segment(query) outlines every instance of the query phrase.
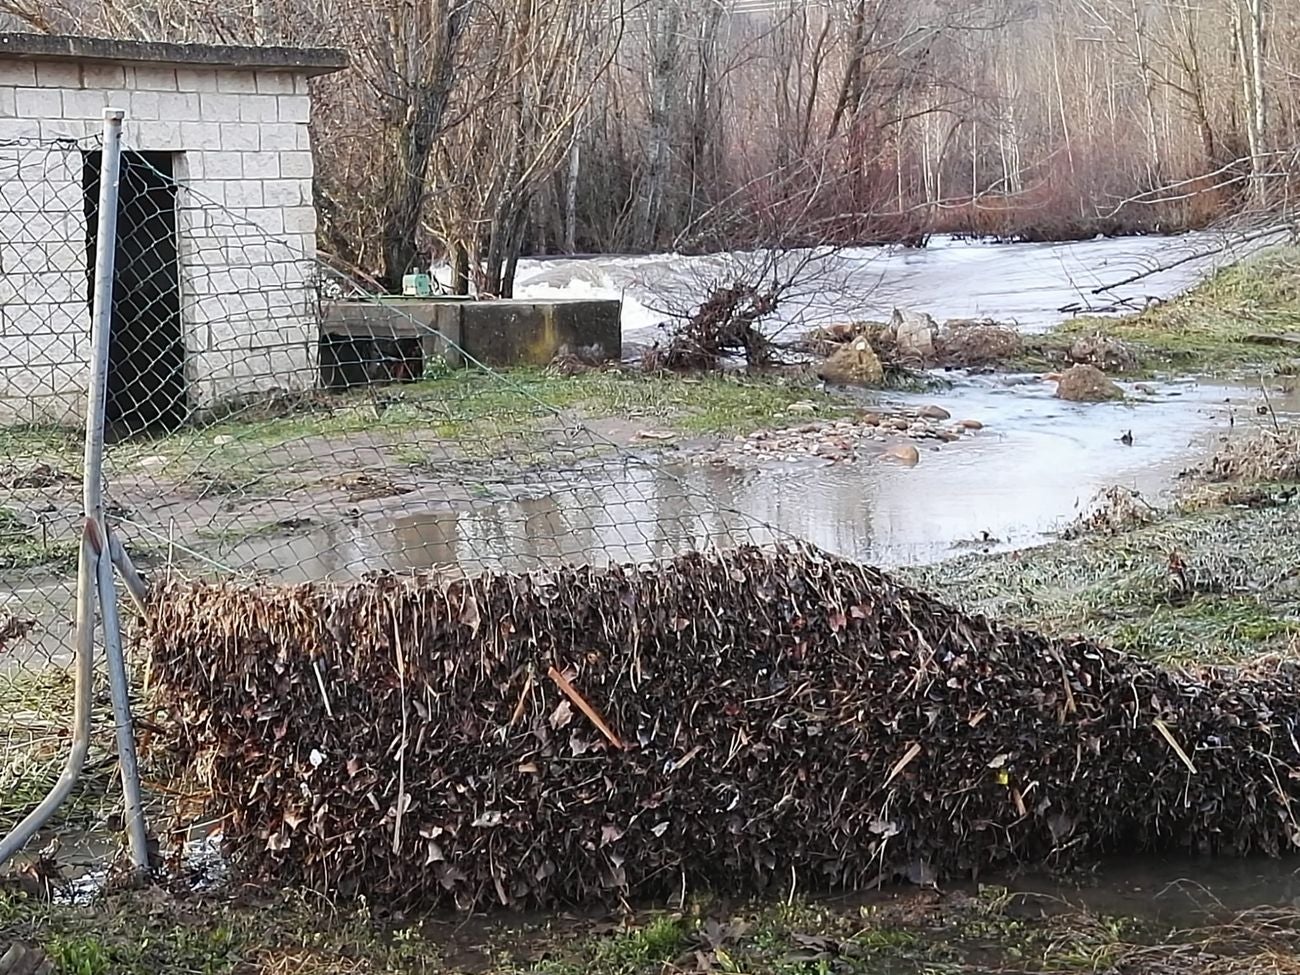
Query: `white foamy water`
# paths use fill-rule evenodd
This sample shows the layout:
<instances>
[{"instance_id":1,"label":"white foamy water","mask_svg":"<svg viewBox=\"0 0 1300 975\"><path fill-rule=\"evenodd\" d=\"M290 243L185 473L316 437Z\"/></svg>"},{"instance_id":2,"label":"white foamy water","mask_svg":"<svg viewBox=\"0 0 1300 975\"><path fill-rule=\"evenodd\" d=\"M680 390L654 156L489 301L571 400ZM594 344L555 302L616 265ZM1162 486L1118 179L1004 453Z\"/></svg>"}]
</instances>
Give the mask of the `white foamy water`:
<instances>
[{"instance_id":1,"label":"white foamy water","mask_svg":"<svg viewBox=\"0 0 1300 975\"><path fill-rule=\"evenodd\" d=\"M791 252L782 256L782 275L796 264L803 264L797 283L770 321L769 329L793 332L833 322L885 319L896 306L926 311L937 319L989 317L1032 331L1045 330L1081 310L1108 310L1125 303L1134 311L1150 298L1168 299L1192 287L1211 272L1270 242L1262 239L1246 243L1222 233L1200 232L1171 237L1131 237L1048 244L1001 244L936 237L925 250L890 247ZM650 342L659 336L661 324L692 309L715 287L739 276L750 277L771 263L767 255L736 253L701 256L666 255L528 259L519 263L515 295L522 298L621 298L624 337L631 342Z\"/></svg>"}]
</instances>

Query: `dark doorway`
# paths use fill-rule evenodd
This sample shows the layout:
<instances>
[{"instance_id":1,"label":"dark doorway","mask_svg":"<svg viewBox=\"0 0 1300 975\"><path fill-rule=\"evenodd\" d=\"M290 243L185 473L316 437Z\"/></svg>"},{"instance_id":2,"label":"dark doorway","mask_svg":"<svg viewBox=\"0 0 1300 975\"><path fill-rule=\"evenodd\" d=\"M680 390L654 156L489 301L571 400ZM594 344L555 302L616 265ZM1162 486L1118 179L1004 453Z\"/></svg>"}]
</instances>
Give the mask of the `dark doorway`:
<instances>
[{"instance_id":1,"label":"dark doorway","mask_svg":"<svg viewBox=\"0 0 1300 975\"><path fill-rule=\"evenodd\" d=\"M188 416L177 241L177 197L172 153L122 153L121 164L106 410L109 432L116 438L179 426ZM88 291L92 305L102 153L88 152L83 155L83 180L87 225Z\"/></svg>"}]
</instances>

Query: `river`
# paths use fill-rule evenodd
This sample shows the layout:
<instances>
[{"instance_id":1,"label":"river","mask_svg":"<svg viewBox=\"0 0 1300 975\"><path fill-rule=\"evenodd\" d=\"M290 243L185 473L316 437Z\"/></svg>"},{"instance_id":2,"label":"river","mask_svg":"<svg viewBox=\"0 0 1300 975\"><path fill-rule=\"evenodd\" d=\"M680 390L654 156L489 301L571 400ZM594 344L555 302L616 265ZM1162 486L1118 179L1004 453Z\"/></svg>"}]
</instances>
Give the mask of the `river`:
<instances>
[{"instance_id":1,"label":"river","mask_svg":"<svg viewBox=\"0 0 1300 975\"><path fill-rule=\"evenodd\" d=\"M936 236L925 249L882 247L790 252L777 259L766 253L740 253L700 256L665 255L521 260L515 293L521 298L621 298L624 341L645 344L660 336L660 324L694 307L716 285L739 275L749 277L776 264L795 281L771 324L775 330L795 330L832 322L886 319L895 306L927 311L935 318L992 318L1032 332L1050 328L1078 310L1140 309L1149 298L1168 299L1188 289L1214 270L1284 235L1260 237L1205 231L1170 237L1131 237L1044 244L998 244Z\"/></svg>"},{"instance_id":2,"label":"river","mask_svg":"<svg viewBox=\"0 0 1300 975\"><path fill-rule=\"evenodd\" d=\"M437 489L388 500L368 518L238 555L250 564L302 578L355 576L370 568L537 568L561 559L632 561L667 556L702 542L767 541L794 536L856 560L884 566L922 565L977 548L1008 549L1040 543L1067 524L1098 491L1116 484L1136 490L1154 504L1166 498L1181 472L1206 458L1220 440L1252 429L1262 394L1258 385L1207 383L1184 376L1134 387L1125 403L1083 405L1061 402L1038 376L960 376L942 391L919 394L870 393L867 400L884 408L934 403L958 418L979 420L985 428L963 442L921 450L921 463L908 468L867 460L832 465L803 459L761 465L705 464L641 454L538 482L501 484L473 499L449 504ZM925 249L874 248L828 253L813 271L815 283L786 308L776 328L885 317L896 304L927 310L937 318L986 316L1035 331L1066 319L1065 306L1174 297L1249 248L1215 233L1168 238L1139 237L1054 244L994 245L941 238ZM520 294L536 296L619 296L627 341L653 341L666 306L687 307L730 270L761 260L751 255L689 256L531 260L520 265ZM1280 414L1300 413L1300 393L1276 384L1269 403ZM1092 290L1124 281L1101 297Z\"/></svg>"}]
</instances>

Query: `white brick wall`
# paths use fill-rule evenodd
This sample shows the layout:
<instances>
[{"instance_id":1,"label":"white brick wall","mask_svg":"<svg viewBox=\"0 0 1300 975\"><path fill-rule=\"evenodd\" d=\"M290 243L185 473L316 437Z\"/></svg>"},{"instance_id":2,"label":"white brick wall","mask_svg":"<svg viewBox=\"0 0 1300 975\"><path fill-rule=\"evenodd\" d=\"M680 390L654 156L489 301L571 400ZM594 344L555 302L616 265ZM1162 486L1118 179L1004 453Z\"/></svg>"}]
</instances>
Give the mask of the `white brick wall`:
<instances>
[{"instance_id":1,"label":"white brick wall","mask_svg":"<svg viewBox=\"0 0 1300 975\"><path fill-rule=\"evenodd\" d=\"M80 151L55 139L91 140L100 133L105 106L125 110L124 146L129 150L177 153L179 271L191 393L198 407L230 394L314 383L316 344L314 296L309 286L317 217L311 205L312 159L307 127L310 107L306 77L276 72L0 60L0 422L75 422L82 416L89 341L84 208ZM14 140L41 140L15 147Z\"/></svg>"}]
</instances>

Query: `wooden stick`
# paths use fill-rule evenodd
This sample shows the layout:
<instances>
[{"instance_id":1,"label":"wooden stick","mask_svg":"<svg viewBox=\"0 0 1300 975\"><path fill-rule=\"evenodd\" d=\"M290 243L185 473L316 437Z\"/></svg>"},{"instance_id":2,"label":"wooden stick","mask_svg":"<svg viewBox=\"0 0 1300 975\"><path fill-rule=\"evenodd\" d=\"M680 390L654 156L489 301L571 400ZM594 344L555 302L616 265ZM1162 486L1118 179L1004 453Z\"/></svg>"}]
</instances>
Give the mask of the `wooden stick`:
<instances>
[{"instance_id":1,"label":"wooden stick","mask_svg":"<svg viewBox=\"0 0 1300 975\"><path fill-rule=\"evenodd\" d=\"M1188 769L1192 775L1197 773L1195 765L1184 750L1175 739L1165 724L1161 719L1157 718L1153 722L1156 729L1165 739Z\"/></svg>"},{"instance_id":2,"label":"wooden stick","mask_svg":"<svg viewBox=\"0 0 1300 975\"><path fill-rule=\"evenodd\" d=\"M513 728L518 722L524 714L526 708L528 695L533 685L533 675L531 671L527 675L526 680L508 726L509 728Z\"/></svg>"},{"instance_id":3,"label":"wooden stick","mask_svg":"<svg viewBox=\"0 0 1300 975\"><path fill-rule=\"evenodd\" d=\"M922 750L922 746L918 743L913 743L899 761L895 764L881 788L887 788L890 784Z\"/></svg>"},{"instance_id":4,"label":"wooden stick","mask_svg":"<svg viewBox=\"0 0 1300 975\"><path fill-rule=\"evenodd\" d=\"M609 741L617 749L624 750L625 746L618 737L592 707L561 673L552 665L548 670L548 675L557 686Z\"/></svg>"}]
</instances>

